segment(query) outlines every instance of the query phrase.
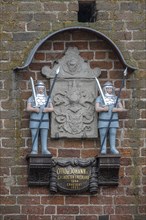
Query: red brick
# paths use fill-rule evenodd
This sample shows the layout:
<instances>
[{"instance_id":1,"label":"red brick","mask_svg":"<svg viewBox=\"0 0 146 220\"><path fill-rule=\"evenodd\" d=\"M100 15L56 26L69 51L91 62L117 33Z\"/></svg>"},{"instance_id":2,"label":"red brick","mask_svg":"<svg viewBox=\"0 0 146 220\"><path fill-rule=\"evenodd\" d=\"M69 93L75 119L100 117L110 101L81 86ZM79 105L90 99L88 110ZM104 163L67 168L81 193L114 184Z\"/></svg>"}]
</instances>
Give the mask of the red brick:
<instances>
[{"instance_id":1,"label":"red brick","mask_svg":"<svg viewBox=\"0 0 146 220\"><path fill-rule=\"evenodd\" d=\"M92 214L92 215L96 214L100 215L98 214L102 214L102 207L101 206L97 206L93 205L95 206L81 206L80 209L80 213L85 215L86 214Z\"/></svg>"},{"instance_id":2,"label":"red brick","mask_svg":"<svg viewBox=\"0 0 146 220\"><path fill-rule=\"evenodd\" d=\"M140 188L138 187L128 187L126 190L126 195L133 195L138 196L140 192Z\"/></svg>"},{"instance_id":3,"label":"red brick","mask_svg":"<svg viewBox=\"0 0 146 220\"><path fill-rule=\"evenodd\" d=\"M98 204L103 205L112 204L112 197L110 196L104 196L104 197L101 195L97 195L99 196L91 196L90 199L90 203L93 204L97 204L100 205Z\"/></svg>"},{"instance_id":4,"label":"red brick","mask_svg":"<svg viewBox=\"0 0 146 220\"><path fill-rule=\"evenodd\" d=\"M123 70L119 70L118 68L118 70L114 69L115 70L110 70L109 72L110 76L109 74L110 78L111 79L115 79L116 80L115 84L114 84L116 88L118 88L122 85L121 84L122 81L116 79L122 79L123 77Z\"/></svg>"},{"instance_id":5,"label":"red brick","mask_svg":"<svg viewBox=\"0 0 146 220\"><path fill-rule=\"evenodd\" d=\"M50 204L55 205L63 205L64 203L64 197L63 196L53 195L55 196L48 195L50 196L46 195L48 196L42 196L41 199L41 204L48 204L52 205Z\"/></svg>"},{"instance_id":6,"label":"red brick","mask_svg":"<svg viewBox=\"0 0 146 220\"><path fill-rule=\"evenodd\" d=\"M49 215L44 215L46 216L42 215L36 215L38 216L34 215L29 215L28 218L28 220L51 220L51 216Z\"/></svg>"},{"instance_id":7,"label":"red brick","mask_svg":"<svg viewBox=\"0 0 146 220\"><path fill-rule=\"evenodd\" d=\"M45 60L45 54L43 53L38 52L40 53L36 53L34 57L35 61L37 60L39 60L37 61L42 60L40 61Z\"/></svg>"},{"instance_id":8,"label":"red brick","mask_svg":"<svg viewBox=\"0 0 146 220\"><path fill-rule=\"evenodd\" d=\"M91 50L107 50L110 48L108 46L104 41L100 40L97 42L98 41L94 42L91 41L89 45Z\"/></svg>"},{"instance_id":9,"label":"red brick","mask_svg":"<svg viewBox=\"0 0 146 220\"><path fill-rule=\"evenodd\" d=\"M18 196L17 201L18 204L29 205L34 204L32 205L40 204L40 196L30 196L26 195L28 196Z\"/></svg>"},{"instance_id":10,"label":"red brick","mask_svg":"<svg viewBox=\"0 0 146 220\"><path fill-rule=\"evenodd\" d=\"M131 204L131 205L136 203L136 200L135 196L117 196L119 197L115 198L115 203L116 205L123 204Z\"/></svg>"},{"instance_id":11,"label":"red brick","mask_svg":"<svg viewBox=\"0 0 146 220\"><path fill-rule=\"evenodd\" d=\"M48 61L47 67L48 65L50 67L51 66L51 62L49 61L54 61L54 57L57 61L58 57L59 59L62 54L60 52L56 53L55 54L53 53L46 53L46 61Z\"/></svg>"},{"instance_id":12,"label":"red brick","mask_svg":"<svg viewBox=\"0 0 146 220\"><path fill-rule=\"evenodd\" d=\"M88 52L84 51L86 52L81 52L80 55L84 60L93 60L94 56L94 53L92 52Z\"/></svg>"},{"instance_id":13,"label":"red brick","mask_svg":"<svg viewBox=\"0 0 146 220\"><path fill-rule=\"evenodd\" d=\"M16 205L11 206L13 205L10 206L6 205L7 206L3 205L5 206L1 205L0 210L1 210L1 214L4 214L2 215L7 214L19 214L20 212L20 206Z\"/></svg>"},{"instance_id":14,"label":"red brick","mask_svg":"<svg viewBox=\"0 0 146 220\"><path fill-rule=\"evenodd\" d=\"M52 44L53 43L49 41L45 41L40 47L39 49L45 51L46 54L46 50L47 51L51 50Z\"/></svg>"},{"instance_id":15,"label":"red brick","mask_svg":"<svg viewBox=\"0 0 146 220\"><path fill-rule=\"evenodd\" d=\"M80 150L66 149L59 149L58 152L58 156L61 157L80 157Z\"/></svg>"},{"instance_id":16,"label":"red brick","mask_svg":"<svg viewBox=\"0 0 146 220\"><path fill-rule=\"evenodd\" d=\"M146 176L144 177L142 177L142 184L145 185L146 185Z\"/></svg>"},{"instance_id":17,"label":"red brick","mask_svg":"<svg viewBox=\"0 0 146 220\"><path fill-rule=\"evenodd\" d=\"M93 157L97 156L97 149L91 149L87 150L89 149L83 149L85 150L81 150L81 158L86 158Z\"/></svg>"},{"instance_id":18,"label":"red brick","mask_svg":"<svg viewBox=\"0 0 146 220\"><path fill-rule=\"evenodd\" d=\"M48 193L48 188L44 187L30 187L29 190L29 194L32 195L47 195Z\"/></svg>"},{"instance_id":19,"label":"red brick","mask_svg":"<svg viewBox=\"0 0 146 220\"><path fill-rule=\"evenodd\" d=\"M77 206L58 206L57 209L57 214L66 214L64 215L71 214L79 214L79 207Z\"/></svg>"},{"instance_id":20,"label":"red brick","mask_svg":"<svg viewBox=\"0 0 146 220\"><path fill-rule=\"evenodd\" d=\"M88 196L83 196L77 195L79 196L67 196L65 202L65 204L88 204L89 200Z\"/></svg>"},{"instance_id":21,"label":"red brick","mask_svg":"<svg viewBox=\"0 0 146 220\"><path fill-rule=\"evenodd\" d=\"M127 205L128 206L124 205L122 206L116 206L115 209L115 213L118 214L124 214L122 213L127 214L136 214L137 212L137 207L133 205L134 206L130 205L131 206Z\"/></svg>"},{"instance_id":22,"label":"red brick","mask_svg":"<svg viewBox=\"0 0 146 220\"><path fill-rule=\"evenodd\" d=\"M59 215L54 215L53 217L52 215L52 220L74 220L74 216L68 215L69 216Z\"/></svg>"},{"instance_id":23,"label":"red brick","mask_svg":"<svg viewBox=\"0 0 146 220\"><path fill-rule=\"evenodd\" d=\"M31 63L30 66L31 71L40 71L40 68L41 70L43 66L47 65L47 63Z\"/></svg>"},{"instance_id":24,"label":"red brick","mask_svg":"<svg viewBox=\"0 0 146 220\"><path fill-rule=\"evenodd\" d=\"M132 163L131 158L121 158L121 165L126 166L133 164Z\"/></svg>"},{"instance_id":25,"label":"red brick","mask_svg":"<svg viewBox=\"0 0 146 220\"><path fill-rule=\"evenodd\" d=\"M16 215L5 215L4 218L6 220L21 220L19 219L23 220L27 220L27 216L25 215L17 214L19 215L14 214Z\"/></svg>"},{"instance_id":26,"label":"red brick","mask_svg":"<svg viewBox=\"0 0 146 220\"><path fill-rule=\"evenodd\" d=\"M6 195L8 196L0 196L0 204L11 205L17 204L16 203L16 197L14 196L10 196Z\"/></svg>"},{"instance_id":27,"label":"red brick","mask_svg":"<svg viewBox=\"0 0 146 220\"><path fill-rule=\"evenodd\" d=\"M110 220L118 220L116 219L121 220L133 220L133 219L132 215L124 215L126 214L122 215L124 214L120 215L116 214L118 215L112 215L110 216Z\"/></svg>"},{"instance_id":28,"label":"red brick","mask_svg":"<svg viewBox=\"0 0 146 220\"><path fill-rule=\"evenodd\" d=\"M124 177L120 179L120 184L125 185L130 185L132 181L132 178L130 177Z\"/></svg>"},{"instance_id":29,"label":"red brick","mask_svg":"<svg viewBox=\"0 0 146 220\"><path fill-rule=\"evenodd\" d=\"M109 215L114 214L115 210L114 206L112 206L104 205L103 210L104 208L104 213L108 214Z\"/></svg>"},{"instance_id":30,"label":"red brick","mask_svg":"<svg viewBox=\"0 0 146 220\"><path fill-rule=\"evenodd\" d=\"M146 156L146 148L142 148L141 151L141 156Z\"/></svg>"},{"instance_id":31,"label":"red brick","mask_svg":"<svg viewBox=\"0 0 146 220\"><path fill-rule=\"evenodd\" d=\"M66 42L66 48L71 47L76 47L80 50L84 50L83 49L85 50L86 49L87 51L88 47L88 43L86 42L80 42L72 41L70 42ZM81 55L81 54L80 55L81 57L85 58L82 56Z\"/></svg>"},{"instance_id":32,"label":"red brick","mask_svg":"<svg viewBox=\"0 0 146 220\"><path fill-rule=\"evenodd\" d=\"M96 142L93 140L85 140L87 141L83 141L83 147L86 148L95 148L96 146Z\"/></svg>"},{"instance_id":33,"label":"red brick","mask_svg":"<svg viewBox=\"0 0 146 220\"><path fill-rule=\"evenodd\" d=\"M123 186L120 186L116 187L103 187L102 192L103 195L105 196L112 195L110 196L114 195L112 196L119 195L123 195L125 191L124 187Z\"/></svg>"},{"instance_id":34,"label":"red brick","mask_svg":"<svg viewBox=\"0 0 146 220\"><path fill-rule=\"evenodd\" d=\"M21 195L22 194L26 195L27 194L29 190L28 187L24 186L23 187L21 186L12 186L11 189L11 194L16 195L17 194Z\"/></svg>"},{"instance_id":35,"label":"red brick","mask_svg":"<svg viewBox=\"0 0 146 220\"><path fill-rule=\"evenodd\" d=\"M55 214L55 206L48 206L46 207L45 208L45 214Z\"/></svg>"},{"instance_id":36,"label":"red brick","mask_svg":"<svg viewBox=\"0 0 146 220\"><path fill-rule=\"evenodd\" d=\"M56 50L64 50L64 42L54 42L53 45L53 49Z\"/></svg>"},{"instance_id":37,"label":"red brick","mask_svg":"<svg viewBox=\"0 0 146 220\"><path fill-rule=\"evenodd\" d=\"M95 52L95 59L99 60L100 59L106 59L106 52L102 52L101 50L101 52L99 51L97 52Z\"/></svg>"},{"instance_id":38,"label":"red brick","mask_svg":"<svg viewBox=\"0 0 146 220\"><path fill-rule=\"evenodd\" d=\"M31 205L25 205L27 206L22 206L22 214L44 214L44 206L42 205L36 205L38 206L33 205L29 206Z\"/></svg>"},{"instance_id":39,"label":"red brick","mask_svg":"<svg viewBox=\"0 0 146 220\"><path fill-rule=\"evenodd\" d=\"M27 186L28 182L28 175L24 176L23 177L21 176L17 176L17 185L18 185L21 186L19 185L23 186Z\"/></svg>"},{"instance_id":40,"label":"red brick","mask_svg":"<svg viewBox=\"0 0 146 220\"><path fill-rule=\"evenodd\" d=\"M85 216L87 215L80 215L82 216L78 216L77 215L76 220L98 220L98 217L95 215L91 215Z\"/></svg>"},{"instance_id":41,"label":"red brick","mask_svg":"<svg viewBox=\"0 0 146 220\"><path fill-rule=\"evenodd\" d=\"M89 64L91 64L91 68L96 68L97 67L103 69L111 69L113 65L114 64L110 61L93 61Z\"/></svg>"},{"instance_id":42,"label":"red brick","mask_svg":"<svg viewBox=\"0 0 146 220\"><path fill-rule=\"evenodd\" d=\"M64 148L68 148L72 149L73 148L74 149L76 148L79 149L77 148L81 149L82 147L82 141L80 140L64 140Z\"/></svg>"},{"instance_id":43,"label":"red brick","mask_svg":"<svg viewBox=\"0 0 146 220\"><path fill-rule=\"evenodd\" d=\"M140 205L145 204L146 204L146 200L145 196L141 195L143 196L141 196L138 198L139 204L142 204Z\"/></svg>"},{"instance_id":44,"label":"red brick","mask_svg":"<svg viewBox=\"0 0 146 220\"><path fill-rule=\"evenodd\" d=\"M123 157L128 157L132 156L132 149L128 148L124 149L126 148L122 148L121 147L120 152Z\"/></svg>"},{"instance_id":45,"label":"red brick","mask_svg":"<svg viewBox=\"0 0 146 220\"><path fill-rule=\"evenodd\" d=\"M142 213L145 214L146 212L146 205L143 205L139 206L139 213L142 214Z\"/></svg>"},{"instance_id":46,"label":"red brick","mask_svg":"<svg viewBox=\"0 0 146 220\"><path fill-rule=\"evenodd\" d=\"M9 189L4 186L0 186L0 189L1 195L8 195L9 193Z\"/></svg>"}]
</instances>

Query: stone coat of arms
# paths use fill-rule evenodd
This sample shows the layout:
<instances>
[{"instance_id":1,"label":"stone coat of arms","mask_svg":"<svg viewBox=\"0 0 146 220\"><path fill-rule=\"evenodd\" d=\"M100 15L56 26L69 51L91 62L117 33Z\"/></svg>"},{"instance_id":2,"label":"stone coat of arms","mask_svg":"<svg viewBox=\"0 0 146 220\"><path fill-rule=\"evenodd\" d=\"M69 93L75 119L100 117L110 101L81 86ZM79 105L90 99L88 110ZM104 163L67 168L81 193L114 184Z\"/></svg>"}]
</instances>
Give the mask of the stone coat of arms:
<instances>
[{"instance_id":1,"label":"stone coat of arms","mask_svg":"<svg viewBox=\"0 0 146 220\"><path fill-rule=\"evenodd\" d=\"M64 55L52 69L45 65L42 69L42 74L51 79L51 84L54 73L59 66L60 68L60 72L52 93L52 97L51 97L54 107L54 111L51 115L51 138L97 138L97 115L95 111L95 101L97 94L97 88L95 80L95 75L97 78L100 74L100 69L98 68L91 69L87 61L85 61L79 54L79 50L75 47L69 47Z\"/></svg>"}]
</instances>

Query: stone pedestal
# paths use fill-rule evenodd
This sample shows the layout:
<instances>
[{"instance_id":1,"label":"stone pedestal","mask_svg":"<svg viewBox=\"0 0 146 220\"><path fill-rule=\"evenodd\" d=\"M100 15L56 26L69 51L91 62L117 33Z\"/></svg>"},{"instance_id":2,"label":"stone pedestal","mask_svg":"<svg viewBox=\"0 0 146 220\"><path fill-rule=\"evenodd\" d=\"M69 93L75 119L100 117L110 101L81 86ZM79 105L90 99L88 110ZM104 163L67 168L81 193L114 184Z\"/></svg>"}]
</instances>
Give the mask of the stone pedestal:
<instances>
[{"instance_id":1,"label":"stone pedestal","mask_svg":"<svg viewBox=\"0 0 146 220\"><path fill-rule=\"evenodd\" d=\"M98 185L101 186L114 186L118 185L119 177L120 160L121 156L119 155L113 155L107 154L105 155L100 155L97 157L98 171Z\"/></svg>"},{"instance_id":2,"label":"stone pedestal","mask_svg":"<svg viewBox=\"0 0 146 220\"><path fill-rule=\"evenodd\" d=\"M26 160L27 158L28 164L28 185L31 186L48 186L49 184L50 175L52 164L52 156L50 155L36 155L28 154Z\"/></svg>"}]
</instances>

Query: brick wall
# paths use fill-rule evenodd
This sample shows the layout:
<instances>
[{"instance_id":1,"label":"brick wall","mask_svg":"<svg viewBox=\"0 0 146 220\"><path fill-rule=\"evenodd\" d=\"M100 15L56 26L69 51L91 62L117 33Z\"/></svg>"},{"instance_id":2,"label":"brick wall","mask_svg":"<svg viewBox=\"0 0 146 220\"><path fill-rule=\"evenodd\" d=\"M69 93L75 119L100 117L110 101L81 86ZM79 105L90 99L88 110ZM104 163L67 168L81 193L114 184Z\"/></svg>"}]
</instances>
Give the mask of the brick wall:
<instances>
[{"instance_id":1,"label":"brick wall","mask_svg":"<svg viewBox=\"0 0 146 220\"><path fill-rule=\"evenodd\" d=\"M143 220L146 216L146 173L145 169L146 159L145 147L146 127L145 78L146 74L145 49L145 14L146 6L144 0L126 1L118 0L112 1L108 0L102 1L97 1L97 21L94 23L80 23L77 21L78 1L59 1L35 0L16 1L9 0L1 2L2 11L1 52L1 64L0 68L1 74L0 84L1 104L0 123L1 127L0 150L0 177L1 209L0 220L32 220L36 219L45 220L98 220L99 216L108 215L110 220ZM30 96L31 92L28 82L31 75L35 80L43 79L49 89L48 81L40 73L40 68L46 64L52 67L54 61L63 56L63 52L67 46L77 46L81 56L89 61L92 68L97 67L101 68L102 73L99 79L102 83L110 79L113 81L116 88L119 88L122 78L123 66L107 43L92 33L88 33L85 31L67 31L61 34L54 36L43 44L36 53L29 67L16 73L12 70L18 66L22 66L30 51L38 42L50 33L63 28L78 25L87 26L101 32L111 39L119 48L128 64L138 68L134 73L129 73L121 95L123 103L128 111L125 113L120 114L120 129L118 130L117 145L121 155L120 178L118 187L100 187L97 194L91 195L86 193L79 195L72 195L50 194L48 188L44 187L28 187L27 182L27 166L26 155L31 151L31 141L30 132L28 127L29 117L28 113L25 111L27 98ZM93 157L99 153L99 140L49 140L49 149L54 157L78 157L82 158Z\"/></svg>"}]
</instances>

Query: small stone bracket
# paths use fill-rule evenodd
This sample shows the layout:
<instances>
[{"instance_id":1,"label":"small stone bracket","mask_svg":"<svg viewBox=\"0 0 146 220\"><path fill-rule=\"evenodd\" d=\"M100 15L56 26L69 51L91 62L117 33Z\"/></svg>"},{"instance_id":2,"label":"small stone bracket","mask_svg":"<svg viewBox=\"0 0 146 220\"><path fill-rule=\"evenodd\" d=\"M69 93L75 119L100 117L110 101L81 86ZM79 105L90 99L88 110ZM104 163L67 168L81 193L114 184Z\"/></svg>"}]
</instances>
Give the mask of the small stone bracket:
<instances>
[{"instance_id":1,"label":"small stone bracket","mask_svg":"<svg viewBox=\"0 0 146 220\"><path fill-rule=\"evenodd\" d=\"M50 175L52 164L52 155L36 155L28 154L26 160L27 158L28 164L28 185L31 186L49 186Z\"/></svg>"},{"instance_id":2,"label":"small stone bracket","mask_svg":"<svg viewBox=\"0 0 146 220\"><path fill-rule=\"evenodd\" d=\"M120 160L121 156L119 155L110 155L106 154L108 155L100 155L97 157L98 171L98 185L101 186L114 186L118 185L119 177Z\"/></svg>"}]
</instances>

